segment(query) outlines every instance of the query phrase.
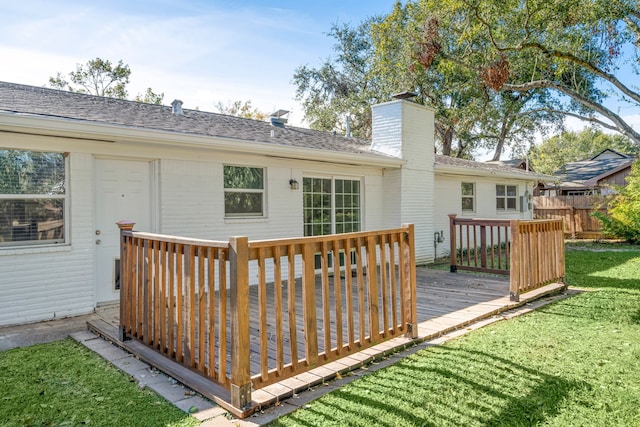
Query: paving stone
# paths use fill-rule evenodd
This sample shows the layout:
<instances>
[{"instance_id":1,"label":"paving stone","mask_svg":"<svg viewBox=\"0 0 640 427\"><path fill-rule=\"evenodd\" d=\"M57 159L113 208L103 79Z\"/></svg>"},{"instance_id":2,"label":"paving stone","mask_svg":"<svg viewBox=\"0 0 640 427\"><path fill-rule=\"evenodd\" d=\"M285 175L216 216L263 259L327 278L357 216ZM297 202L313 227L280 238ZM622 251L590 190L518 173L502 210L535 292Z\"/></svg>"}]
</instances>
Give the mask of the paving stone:
<instances>
[{"instance_id":1,"label":"paving stone","mask_svg":"<svg viewBox=\"0 0 640 427\"><path fill-rule=\"evenodd\" d=\"M187 397L183 399L172 402L175 406L182 410L186 412L190 412L190 408L195 407L200 411L207 410L213 408L213 403L209 401L198 395L192 395L194 396Z\"/></svg>"}]
</instances>

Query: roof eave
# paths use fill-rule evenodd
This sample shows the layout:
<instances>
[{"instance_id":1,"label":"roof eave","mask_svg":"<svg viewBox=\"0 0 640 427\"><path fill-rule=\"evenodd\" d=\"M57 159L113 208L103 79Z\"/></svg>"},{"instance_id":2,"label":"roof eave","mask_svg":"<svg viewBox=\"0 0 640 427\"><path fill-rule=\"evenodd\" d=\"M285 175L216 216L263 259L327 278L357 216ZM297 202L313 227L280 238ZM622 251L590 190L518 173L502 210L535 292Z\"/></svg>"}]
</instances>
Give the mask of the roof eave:
<instances>
[{"instance_id":1,"label":"roof eave","mask_svg":"<svg viewBox=\"0 0 640 427\"><path fill-rule=\"evenodd\" d=\"M133 143L194 148L220 151L249 153L273 157L330 162L377 167L399 168L405 164L404 160L387 156L371 154L364 152L360 153L342 152L312 148L273 144L232 138L192 134L160 130L136 128L122 125L108 124L53 117L45 117L0 111L0 130L63 137L69 137L115 143Z\"/></svg>"},{"instance_id":2,"label":"roof eave","mask_svg":"<svg viewBox=\"0 0 640 427\"><path fill-rule=\"evenodd\" d=\"M448 173L457 175L472 176L494 177L516 179L527 181L538 181L554 178L552 176L528 172L527 174L514 172L510 172L496 169L472 168L460 166L438 164L437 162L434 166L435 173Z\"/></svg>"}]
</instances>

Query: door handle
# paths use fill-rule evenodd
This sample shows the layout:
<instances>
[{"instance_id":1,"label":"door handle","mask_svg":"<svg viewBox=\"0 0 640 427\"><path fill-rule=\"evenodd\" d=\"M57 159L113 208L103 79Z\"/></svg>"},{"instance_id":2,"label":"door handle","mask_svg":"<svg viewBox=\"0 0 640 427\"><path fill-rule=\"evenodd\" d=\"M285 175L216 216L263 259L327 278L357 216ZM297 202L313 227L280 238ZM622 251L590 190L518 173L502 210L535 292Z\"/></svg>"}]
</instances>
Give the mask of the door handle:
<instances>
[{"instance_id":1,"label":"door handle","mask_svg":"<svg viewBox=\"0 0 640 427\"><path fill-rule=\"evenodd\" d=\"M101 239L97 239L96 242L97 245L100 245L101 243Z\"/></svg>"}]
</instances>

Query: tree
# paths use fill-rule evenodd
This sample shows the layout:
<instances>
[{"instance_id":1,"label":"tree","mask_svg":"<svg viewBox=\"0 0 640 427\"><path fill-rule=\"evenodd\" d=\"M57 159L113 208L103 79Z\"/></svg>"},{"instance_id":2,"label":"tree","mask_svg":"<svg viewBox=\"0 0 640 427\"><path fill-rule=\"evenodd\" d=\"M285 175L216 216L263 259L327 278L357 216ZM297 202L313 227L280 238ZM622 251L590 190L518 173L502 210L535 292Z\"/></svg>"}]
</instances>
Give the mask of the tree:
<instances>
[{"instance_id":1,"label":"tree","mask_svg":"<svg viewBox=\"0 0 640 427\"><path fill-rule=\"evenodd\" d=\"M429 11L429 19L445 19L454 16L455 20L449 19L446 30L430 33L424 43L434 48L428 58L433 65L445 62L451 66L463 67L479 79L483 85L497 92L504 91L522 93L541 91L554 99L556 103L542 106L546 111L579 118L588 122L617 131L640 145L640 135L617 113L605 106L604 101L614 96L620 101L640 107L640 93L631 85L624 82L615 74L625 65L637 75L640 43L640 11L637 0L484 0L438 1L438 8L433 8L434 0L420 1L421 8ZM628 56L621 55L626 49Z\"/></svg>"},{"instance_id":2,"label":"tree","mask_svg":"<svg viewBox=\"0 0 640 427\"><path fill-rule=\"evenodd\" d=\"M370 18L354 28L347 24L333 24L327 36L334 38L336 42L333 47L336 56L326 59L320 67L314 68L307 65L296 68L293 78L293 83L296 87L296 99L302 102L305 113L305 118L313 129L346 133L348 120L351 136L366 138L371 137L371 105L377 102L389 100L390 88L384 86L385 81L374 73L372 60L374 52L369 28L376 18Z\"/></svg>"},{"instance_id":3,"label":"tree","mask_svg":"<svg viewBox=\"0 0 640 427\"><path fill-rule=\"evenodd\" d=\"M620 135L605 134L600 130L588 128L579 133L573 132L566 132L545 140L538 146L533 146L529 153L530 159L533 167L538 173L553 174L563 165L569 162L579 161L588 159L608 148L626 154L638 154L640 150L638 146L627 138Z\"/></svg>"},{"instance_id":4,"label":"tree","mask_svg":"<svg viewBox=\"0 0 640 427\"><path fill-rule=\"evenodd\" d=\"M90 60L85 65L77 64L76 70L68 73L68 80L59 71L55 77L49 77L49 85L54 88L68 91L122 99L127 99L128 95L126 86L129 84L129 80L131 73L130 67L121 60L114 66L111 61L102 59L98 58ZM157 94L153 92L151 88L148 88L144 94L138 94L134 99L135 101L161 105L164 97L164 93Z\"/></svg>"},{"instance_id":5,"label":"tree","mask_svg":"<svg viewBox=\"0 0 640 427\"><path fill-rule=\"evenodd\" d=\"M628 184L624 187L618 188L618 192L608 204L608 211L607 215L600 212L593 213L593 216L600 220L602 224L603 231L615 237L624 239L632 243L640 243L640 161L636 160L632 165L630 174L626 179Z\"/></svg>"},{"instance_id":6,"label":"tree","mask_svg":"<svg viewBox=\"0 0 640 427\"><path fill-rule=\"evenodd\" d=\"M158 105L162 105L162 102L164 97L164 93L156 94L151 88L147 88L146 92L143 95L139 94L134 98L134 101Z\"/></svg>"},{"instance_id":7,"label":"tree","mask_svg":"<svg viewBox=\"0 0 640 427\"><path fill-rule=\"evenodd\" d=\"M434 10L423 9L411 1L404 6L398 1L390 14L384 17L370 18L354 28L347 25L334 25L328 35L336 39L334 47L335 56L328 59L318 68L304 66L297 69L293 81L297 88L297 99L302 100L306 118L314 129L344 131L346 118L350 119L353 136L371 137L370 105L389 100L391 94L410 90L417 93L416 102L433 107L435 111L436 143L442 154L469 158L476 147L495 149L494 158L499 158L506 146L522 146L532 139L535 132L545 128L544 124L552 120L554 115L540 107L546 100L541 91L526 93L495 93L480 84L479 78L465 67L441 61L429 61L430 51L437 47L428 43L430 34L446 30L456 17L445 17L441 22L427 19L440 7L434 3L428 6Z\"/></svg>"},{"instance_id":8,"label":"tree","mask_svg":"<svg viewBox=\"0 0 640 427\"><path fill-rule=\"evenodd\" d=\"M129 82L131 71L128 65L124 64L121 59L114 67L109 60L104 60L100 58L96 58L88 61L86 65L77 64L76 69L68 74L70 81L67 81L59 71L55 77L50 77L49 82L52 87L69 91L123 99L127 98L127 93L126 86Z\"/></svg>"},{"instance_id":9,"label":"tree","mask_svg":"<svg viewBox=\"0 0 640 427\"><path fill-rule=\"evenodd\" d=\"M257 108L252 106L250 100L244 101L237 100L232 102L230 101L225 104L218 102L216 106L217 110L222 114L230 115L245 118L264 121L268 116L268 114L261 111Z\"/></svg>"}]
</instances>

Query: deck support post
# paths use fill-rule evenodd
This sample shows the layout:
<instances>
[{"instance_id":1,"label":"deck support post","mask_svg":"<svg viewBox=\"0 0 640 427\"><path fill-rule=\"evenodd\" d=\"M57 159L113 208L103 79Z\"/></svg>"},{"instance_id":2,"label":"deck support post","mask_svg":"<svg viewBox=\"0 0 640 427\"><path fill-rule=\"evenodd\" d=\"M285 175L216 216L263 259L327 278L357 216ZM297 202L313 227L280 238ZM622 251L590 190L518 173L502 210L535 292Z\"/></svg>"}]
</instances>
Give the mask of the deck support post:
<instances>
[{"instance_id":1,"label":"deck support post","mask_svg":"<svg viewBox=\"0 0 640 427\"><path fill-rule=\"evenodd\" d=\"M418 337L417 309L417 292L416 287L417 279L415 253L415 247L414 224L402 224L402 228L406 230L405 237L402 242L403 259L405 263L403 267L405 270L404 278L406 282L401 285L405 288L405 293L408 297L408 306L404 308L405 322L407 326L407 333L405 336L408 338L414 339Z\"/></svg>"},{"instance_id":2,"label":"deck support post","mask_svg":"<svg viewBox=\"0 0 640 427\"><path fill-rule=\"evenodd\" d=\"M454 273L457 272L457 262L456 241L456 228L455 221L457 214L448 214L449 218L450 228L450 272Z\"/></svg>"},{"instance_id":3,"label":"deck support post","mask_svg":"<svg viewBox=\"0 0 640 427\"><path fill-rule=\"evenodd\" d=\"M119 266L120 290L120 302L119 311L120 311L118 331L118 339L122 342L128 339L126 331L129 321L128 317L129 309L129 305L131 302L131 298L127 298L130 292L129 270L128 272L125 267L128 263L128 248L124 241L124 232L128 232L132 231L135 225L135 222L126 220L122 220L116 223L120 230L120 239L119 243L120 249L120 262Z\"/></svg>"},{"instance_id":4,"label":"deck support post","mask_svg":"<svg viewBox=\"0 0 640 427\"><path fill-rule=\"evenodd\" d=\"M250 405L251 399L250 357L249 292L248 267L248 237L231 237L229 241L230 283L231 343L231 382L230 380L231 404L235 407L241 409Z\"/></svg>"}]
</instances>

